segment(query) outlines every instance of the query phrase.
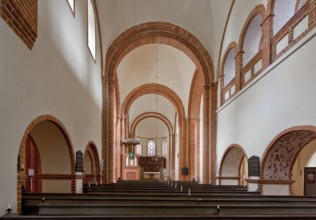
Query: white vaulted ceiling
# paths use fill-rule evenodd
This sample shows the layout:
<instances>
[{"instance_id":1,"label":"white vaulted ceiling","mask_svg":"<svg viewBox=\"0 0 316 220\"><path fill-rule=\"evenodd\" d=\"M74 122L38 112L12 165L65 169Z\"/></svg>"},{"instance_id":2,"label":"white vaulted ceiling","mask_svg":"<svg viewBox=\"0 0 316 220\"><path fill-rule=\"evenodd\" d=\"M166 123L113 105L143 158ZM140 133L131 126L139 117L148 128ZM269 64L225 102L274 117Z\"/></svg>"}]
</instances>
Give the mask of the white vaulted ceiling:
<instances>
[{"instance_id":1,"label":"white vaulted ceiling","mask_svg":"<svg viewBox=\"0 0 316 220\"><path fill-rule=\"evenodd\" d=\"M187 113L187 109L189 97L191 82L196 68L193 62L181 51L171 46L159 44L148 44L135 49L125 56L125 57L120 64L117 71L120 91L120 99L122 104L126 97L133 89L145 84L152 83L156 83L166 86L175 92L180 97ZM139 106L142 108L146 108L146 104ZM174 112L174 109L170 109L171 112ZM140 113L143 109L139 109ZM147 101L151 100L146 99Z\"/></svg>"}]
</instances>

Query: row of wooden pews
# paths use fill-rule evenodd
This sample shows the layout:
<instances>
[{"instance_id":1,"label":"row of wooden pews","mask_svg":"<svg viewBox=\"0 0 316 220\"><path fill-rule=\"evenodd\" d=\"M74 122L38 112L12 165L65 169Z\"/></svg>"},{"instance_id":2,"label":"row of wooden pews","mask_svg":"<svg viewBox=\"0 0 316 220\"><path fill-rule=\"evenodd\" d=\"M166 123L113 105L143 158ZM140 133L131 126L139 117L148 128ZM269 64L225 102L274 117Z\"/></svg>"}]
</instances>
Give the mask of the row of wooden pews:
<instances>
[{"instance_id":1,"label":"row of wooden pews","mask_svg":"<svg viewBox=\"0 0 316 220\"><path fill-rule=\"evenodd\" d=\"M19 216L15 214L6 215L2 218L12 218L27 219L31 218L50 219L54 218L69 219L96 219L100 218L113 219L222 219L316 219L316 197L280 196L260 196L258 192L247 192L246 188L242 186L217 186L206 184L199 184L195 182L179 182L143 181L121 181L114 184L97 185L93 184L84 186L86 193L80 194L44 193L23 193L23 215Z\"/></svg>"}]
</instances>

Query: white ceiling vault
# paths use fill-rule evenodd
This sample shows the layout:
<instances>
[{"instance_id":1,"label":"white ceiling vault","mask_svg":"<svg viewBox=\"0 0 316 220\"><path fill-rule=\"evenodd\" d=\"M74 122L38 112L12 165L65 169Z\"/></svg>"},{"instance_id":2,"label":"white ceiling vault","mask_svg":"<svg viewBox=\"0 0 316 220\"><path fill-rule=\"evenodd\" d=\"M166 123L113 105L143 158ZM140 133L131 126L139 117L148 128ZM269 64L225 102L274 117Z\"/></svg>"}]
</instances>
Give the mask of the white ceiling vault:
<instances>
[{"instance_id":1,"label":"white ceiling vault","mask_svg":"<svg viewBox=\"0 0 316 220\"><path fill-rule=\"evenodd\" d=\"M151 22L167 22L180 27L191 33L199 40L210 55L214 66L214 72L217 68L216 65L219 54L224 27L232 0L96 0L98 11L101 31L103 56L105 56L108 48L119 35L131 27L144 23ZM118 66L117 71L121 107L128 94L136 88L146 84L157 83L165 86L172 90L181 100L185 110L186 118L188 115L189 96L193 77L196 71L196 66L188 56L183 52L171 46L160 44L148 44L139 47L128 53L122 60ZM129 110L129 120L130 125L136 117L147 112L156 112L162 114L174 125L176 110L172 103L166 98L159 95L149 94L140 97L134 101ZM141 123L137 133L141 131L147 132L142 135L155 137L154 131L150 132L151 128L150 123L155 120L145 119L148 120ZM158 123L159 127L160 135L167 135L163 132L167 129L163 123Z\"/></svg>"}]
</instances>

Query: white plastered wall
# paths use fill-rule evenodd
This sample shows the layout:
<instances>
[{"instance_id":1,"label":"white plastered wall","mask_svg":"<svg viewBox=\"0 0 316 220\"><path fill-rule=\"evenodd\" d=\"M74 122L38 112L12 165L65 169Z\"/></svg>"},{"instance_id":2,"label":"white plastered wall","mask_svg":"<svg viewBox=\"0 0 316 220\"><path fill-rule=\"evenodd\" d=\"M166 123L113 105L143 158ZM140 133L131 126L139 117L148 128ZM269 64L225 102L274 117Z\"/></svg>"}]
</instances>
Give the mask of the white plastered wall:
<instances>
[{"instance_id":1,"label":"white plastered wall","mask_svg":"<svg viewBox=\"0 0 316 220\"><path fill-rule=\"evenodd\" d=\"M0 113L0 138L1 142L0 167L1 180L0 185L0 215L3 215L9 204L16 213L17 190L17 158L23 134L28 125L37 117L41 115L52 115L62 122L70 136L75 151L79 150L83 151L89 141L95 142L99 152L101 152L101 81L100 58L98 54L96 64L92 59L87 46L87 35L86 31L87 15L85 1L76 1L75 18L65 0L57 1L39 1L38 14L38 36L33 49L29 50L4 21L0 18L0 97L1 104Z\"/></svg>"},{"instance_id":2,"label":"white plastered wall","mask_svg":"<svg viewBox=\"0 0 316 220\"><path fill-rule=\"evenodd\" d=\"M316 109L315 98L316 86L315 88L316 75L313 56L316 43L315 31L312 31L301 41L263 72L257 79L258 80L248 86L236 95L234 99L226 104L217 111L217 158L222 158L224 152L227 147L232 144L238 144L243 147L248 156L257 155L262 159L264 151L271 141L275 137L281 132L291 127L301 125L316 125ZM267 186L266 190L271 190Z\"/></svg>"}]
</instances>

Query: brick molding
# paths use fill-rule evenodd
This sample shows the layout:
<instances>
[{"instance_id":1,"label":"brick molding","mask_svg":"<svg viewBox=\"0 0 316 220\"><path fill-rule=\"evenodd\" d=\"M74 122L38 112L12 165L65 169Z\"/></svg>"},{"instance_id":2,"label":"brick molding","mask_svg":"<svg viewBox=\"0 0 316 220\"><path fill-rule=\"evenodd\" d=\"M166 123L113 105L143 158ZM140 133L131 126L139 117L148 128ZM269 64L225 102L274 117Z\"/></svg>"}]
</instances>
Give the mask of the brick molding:
<instances>
[{"instance_id":1,"label":"brick molding","mask_svg":"<svg viewBox=\"0 0 316 220\"><path fill-rule=\"evenodd\" d=\"M103 74L103 111L102 115L103 119L102 126L103 141L102 142L103 148L102 156L106 162L105 163L109 169L105 171L106 178L105 181L109 183L113 182L114 172L109 168L113 168L113 148L115 138L119 136L115 128L118 124L115 123L114 112L115 108L114 104L115 92L115 79L117 67L123 58L131 51L136 48L146 44L155 43L164 44L175 47L185 53L195 64L197 68L202 74L204 78L204 85L209 85L214 82L214 70L211 57L199 40L189 32L175 25L164 22L148 22L129 28L116 38L109 48L106 57L105 70ZM214 120L213 125L216 125L216 116L211 118L210 111L214 111L215 116L216 106L215 102L215 107L211 109L209 104L206 105L204 125L205 140L204 147L215 149L216 142L210 140L216 140L216 127L211 133L209 128L210 120ZM188 166L188 150L180 148L180 152L181 157L179 167ZM182 119L182 125L181 129L184 137L181 146L187 146L188 141L187 136L187 125L186 121ZM121 127L122 130L121 135L123 135L126 130L124 123L128 122L128 118L121 117L122 122ZM209 103L211 96L207 95L204 102ZM209 173L208 169L205 173ZM208 178L205 182L209 182ZM210 133L212 136L209 138Z\"/></svg>"},{"instance_id":2,"label":"brick molding","mask_svg":"<svg viewBox=\"0 0 316 220\"><path fill-rule=\"evenodd\" d=\"M64 125L58 119L53 116L49 115L41 115L34 119L27 127L22 138L20 145L19 151L19 155L24 155L25 150L26 150L31 131L39 124L42 122L46 121L50 121L52 123L59 129L63 136L67 144L70 158L71 170L71 174L68 175L76 176L75 175L75 161L74 157L73 146L69 135ZM22 186L25 176L23 173L19 172L18 175L17 190L18 188L17 195L18 213L20 213L21 215L22 208L21 204ZM73 193L76 191L76 180L74 177L71 181L71 189Z\"/></svg>"},{"instance_id":3,"label":"brick molding","mask_svg":"<svg viewBox=\"0 0 316 220\"><path fill-rule=\"evenodd\" d=\"M265 149L263 156L261 160L261 164L260 179L268 179L272 181L292 181L292 173L293 167L298 156L301 150L310 142L316 139L316 127L314 126L304 125L306 126L297 126L289 128L283 131L276 136ZM262 186L259 186L259 189L262 190Z\"/></svg>"},{"instance_id":4,"label":"brick molding","mask_svg":"<svg viewBox=\"0 0 316 220\"><path fill-rule=\"evenodd\" d=\"M30 49L32 49L36 40L37 36L38 28L38 0L1 0L1 4L0 15L17 35L26 45Z\"/></svg>"}]
</instances>

